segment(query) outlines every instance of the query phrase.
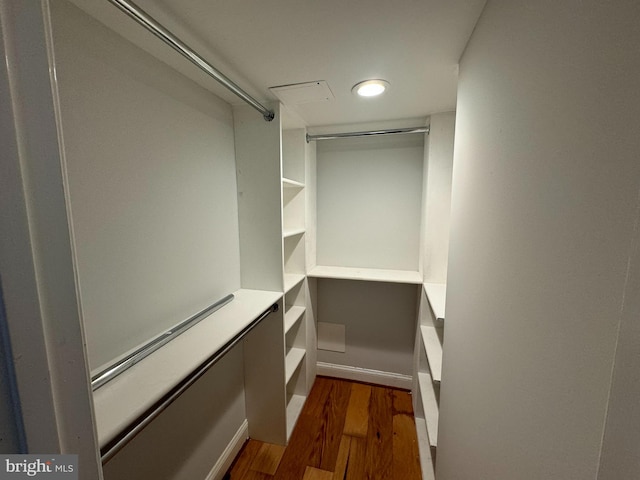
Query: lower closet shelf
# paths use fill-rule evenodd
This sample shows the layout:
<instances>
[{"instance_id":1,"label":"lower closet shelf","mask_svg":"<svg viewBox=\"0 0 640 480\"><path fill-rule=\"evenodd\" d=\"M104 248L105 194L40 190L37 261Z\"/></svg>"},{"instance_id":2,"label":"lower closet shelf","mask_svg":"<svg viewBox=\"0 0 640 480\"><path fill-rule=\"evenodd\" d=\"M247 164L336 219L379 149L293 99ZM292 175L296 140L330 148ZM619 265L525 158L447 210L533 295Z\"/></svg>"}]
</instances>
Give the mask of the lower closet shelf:
<instances>
[{"instance_id":1,"label":"lower closet shelf","mask_svg":"<svg viewBox=\"0 0 640 480\"><path fill-rule=\"evenodd\" d=\"M284 324L285 324L284 328L285 334L292 328L305 312L305 307L299 306L286 306L285 309Z\"/></svg>"},{"instance_id":2,"label":"lower closet shelf","mask_svg":"<svg viewBox=\"0 0 640 480\"><path fill-rule=\"evenodd\" d=\"M431 377L428 373L420 372L418 375L418 380L424 413L427 431L429 439L429 444L435 448L437 445L437 438L439 411L434 389L434 386Z\"/></svg>"},{"instance_id":3,"label":"lower closet shelf","mask_svg":"<svg viewBox=\"0 0 640 480\"><path fill-rule=\"evenodd\" d=\"M305 276L304 274L296 274L284 273L284 292L286 293L294 287L303 280L304 280Z\"/></svg>"},{"instance_id":4,"label":"lower closet shelf","mask_svg":"<svg viewBox=\"0 0 640 480\"><path fill-rule=\"evenodd\" d=\"M286 376L286 383L289 383L290 380L298 367L302 361L306 353L304 349L300 348L291 348L286 356L286 364L285 368Z\"/></svg>"},{"instance_id":5,"label":"lower closet shelf","mask_svg":"<svg viewBox=\"0 0 640 480\"><path fill-rule=\"evenodd\" d=\"M443 350L436 328L428 325L424 325L420 327L423 345L429 364L432 380L439 383L441 380Z\"/></svg>"},{"instance_id":6,"label":"lower closet shelf","mask_svg":"<svg viewBox=\"0 0 640 480\"><path fill-rule=\"evenodd\" d=\"M289 438L306 400L306 396L302 395L292 395L287 405L286 415L287 419L287 438Z\"/></svg>"},{"instance_id":7,"label":"lower closet shelf","mask_svg":"<svg viewBox=\"0 0 640 480\"><path fill-rule=\"evenodd\" d=\"M226 343L270 307L282 298L282 293L276 292L242 289L234 292L234 300L198 323L155 352L93 392L94 404L99 445L102 447L123 431L149 408L166 394L182 380L201 365Z\"/></svg>"},{"instance_id":8,"label":"lower closet shelf","mask_svg":"<svg viewBox=\"0 0 640 480\"><path fill-rule=\"evenodd\" d=\"M428 439L427 426L425 420L415 416L415 422L418 440L418 444L422 474L422 480L435 480L434 464Z\"/></svg>"}]
</instances>

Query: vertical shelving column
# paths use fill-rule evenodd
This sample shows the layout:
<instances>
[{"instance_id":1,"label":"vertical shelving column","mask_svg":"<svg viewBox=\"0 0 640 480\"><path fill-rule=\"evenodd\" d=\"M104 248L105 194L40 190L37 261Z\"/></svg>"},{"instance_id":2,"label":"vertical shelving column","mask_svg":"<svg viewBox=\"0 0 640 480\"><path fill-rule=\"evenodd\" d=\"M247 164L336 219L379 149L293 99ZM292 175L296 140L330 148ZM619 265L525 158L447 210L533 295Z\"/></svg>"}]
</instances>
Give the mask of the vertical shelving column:
<instances>
[{"instance_id":1,"label":"vertical shelving column","mask_svg":"<svg viewBox=\"0 0 640 480\"><path fill-rule=\"evenodd\" d=\"M438 440L439 418L439 398L442 367L449 233L449 227L455 120L455 112L434 114L430 118L430 132L428 136L428 149L425 149L423 201L422 245L423 249L422 264L424 283L419 299L419 312L416 331L414 366L414 405L423 473L425 480L434 479L435 456Z\"/></svg>"},{"instance_id":2,"label":"vertical shelving column","mask_svg":"<svg viewBox=\"0 0 640 480\"><path fill-rule=\"evenodd\" d=\"M417 372L417 399L419 403L416 421L422 428L418 428L418 434L426 435L425 441L421 442L421 459L423 463L423 476L428 479L435 463L435 452L437 445L439 410L439 399L442 365L442 351L444 328L444 301L446 294L446 288L444 284L424 284L421 294L419 309L419 318L416 342Z\"/></svg>"},{"instance_id":3,"label":"vertical shelving column","mask_svg":"<svg viewBox=\"0 0 640 480\"><path fill-rule=\"evenodd\" d=\"M285 298L284 305L284 322L286 361L287 439L290 435L303 405L310 387L307 377L306 356L308 350L307 345L306 299L305 231L305 131L300 129L282 131L282 210L283 228L282 232L284 287Z\"/></svg>"},{"instance_id":4,"label":"vertical shelving column","mask_svg":"<svg viewBox=\"0 0 640 480\"><path fill-rule=\"evenodd\" d=\"M305 367L306 359L306 325L304 321L305 315L304 297L304 282L300 282L285 294L285 334L286 356L286 385L287 407L287 438L289 438L306 398L307 392L306 371Z\"/></svg>"},{"instance_id":5,"label":"vertical shelving column","mask_svg":"<svg viewBox=\"0 0 640 480\"><path fill-rule=\"evenodd\" d=\"M243 289L266 290L281 295L284 290L282 271L283 266L282 247L281 170L281 113L279 104L274 104L275 120L267 122L248 105L234 105L234 129L237 176L241 283ZM260 441L284 445L287 440L286 390L285 386L286 370L284 355L285 350L283 309L271 314L246 337L243 346L246 413L249 425L249 436Z\"/></svg>"}]
</instances>

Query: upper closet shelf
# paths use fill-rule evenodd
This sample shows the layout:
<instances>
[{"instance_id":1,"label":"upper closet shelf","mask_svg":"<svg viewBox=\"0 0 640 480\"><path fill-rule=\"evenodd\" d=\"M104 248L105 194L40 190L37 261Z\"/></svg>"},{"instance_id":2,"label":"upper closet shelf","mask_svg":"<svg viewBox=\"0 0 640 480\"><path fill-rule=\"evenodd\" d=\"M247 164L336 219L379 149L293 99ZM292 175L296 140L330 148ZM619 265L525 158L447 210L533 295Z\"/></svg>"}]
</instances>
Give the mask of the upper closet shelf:
<instances>
[{"instance_id":1,"label":"upper closet shelf","mask_svg":"<svg viewBox=\"0 0 640 480\"><path fill-rule=\"evenodd\" d=\"M424 285L424 289L435 317L439 320L444 320L445 318L446 284L426 283Z\"/></svg>"},{"instance_id":2,"label":"upper closet shelf","mask_svg":"<svg viewBox=\"0 0 640 480\"><path fill-rule=\"evenodd\" d=\"M418 375L418 380L427 429L429 440L429 444L433 447L437 447L437 436L439 416L439 410L432 382L432 379L428 373L420 372Z\"/></svg>"},{"instance_id":3,"label":"upper closet shelf","mask_svg":"<svg viewBox=\"0 0 640 480\"><path fill-rule=\"evenodd\" d=\"M196 369L244 328L280 299L283 294L275 292L242 289L234 292L234 300L195 325L173 340L106 384L94 391L94 402L99 445L103 446L126 428L188 375Z\"/></svg>"},{"instance_id":4,"label":"upper closet shelf","mask_svg":"<svg viewBox=\"0 0 640 480\"><path fill-rule=\"evenodd\" d=\"M305 349L299 348L291 348L287 354L285 362L285 367L286 383L289 383L295 371L298 367L302 361L306 353Z\"/></svg>"},{"instance_id":5,"label":"upper closet shelf","mask_svg":"<svg viewBox=\"0 0 640 480\"><path fill-rule=\"evenodd\" d=\"M284 318L285 332L286 333L297 323L305 312L305 307L301 306L297 306L289 306L285 307L286 311Z\"/></svg>"},{"instance_id":6,"label":"upper closet shelf","mask_svg":"<svg viewBox=\"0 0 640 480\"><path fill-rule=\"evenodd\" d=\"M286 293L294 287L303 280L304 280L305 276L304 274L292 274L284 273L284 292Z\"/></svg>"},{"instance_id":7,"label":"upper closet shelf","mask_svg":"<svg viewBox=\"0 0 640 480\"><path fill-rule=\"evenodd\" d=\"M420 273L416 271L393 270L383 269L359 268L331 266L315 266L307 275L311 277L369 281L396 283L422 284L422 278Z\"/></svg>"},{"instance_id":8,"label":"upper closet shelf","mask_svg":"<svg viewBox=\"0 0 640 480\"><path fill-rule=\"evenodd\" d=\"M288 179L283 177L282 179L283 187L290 188L304 188L305 185L302 183L294 180Z\"/></svg>"},{"instance_id":9,"label":"upper closet shelf","mask_svg":"<svg viewBox=\"0 0 640 480\"><path fill-rule=\"evenodd\" d=\"M305 233L305 228L291 228L293 229L289 229L283 230L283 237L285 238L297 235L301 235L301 234Z\"/></svg>"}]
</instances>

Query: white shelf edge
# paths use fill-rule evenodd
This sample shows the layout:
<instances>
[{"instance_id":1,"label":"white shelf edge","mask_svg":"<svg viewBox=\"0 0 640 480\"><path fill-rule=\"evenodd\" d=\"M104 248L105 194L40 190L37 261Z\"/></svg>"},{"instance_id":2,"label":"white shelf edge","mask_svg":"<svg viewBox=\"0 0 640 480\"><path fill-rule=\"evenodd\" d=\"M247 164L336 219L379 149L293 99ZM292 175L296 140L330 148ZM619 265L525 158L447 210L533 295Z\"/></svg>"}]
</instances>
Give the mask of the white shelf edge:
<instances>
[{"instance_id":1,"label":"white shelf edge","mask_svg":"<svg viewBox=\"0 0 640 480\"><path fill-rule=\"evenodd\" d=\"M305 312L306 308L303 306L290 306L285 307L284 324L285 335L300 319Z\"/></svg>"},{"instance_id":2,"label":"white shelf edge","mask_svg":"<svg viewBox=\"0 0 640 480\"><path fill-rule=\"evenodd\" d=\"M287 229L283 230L283 238L286 238L298 235L301 235L305 233L305 228L303 227L299 227L301 228L297 228Z\"/></svg>"},{"instance_id":3,"label":"white shelf edge","mask_svg":"<svg viewBox=\"0 0 640 480\"><path fill-rule=\"evenodd\" d=\"M289 350L286 356L285 363L285 383L288 384L296 370L302 361L306 353L305 349L294 347Z\"/></svg>"},{"instance_id":4,"label":"white shelf edge","mask_svg":"<svg viewBox=\"0 0 640 480\"><path fill-rule=\"evenodd\" d=\"M303 188L305 187L304 183L299 182L294 180L283 177L282 179L282 183L284 187L289 188Z\"/></svg>"},{"instance_id":5,"label":"white shelf edge","mask_svg":"<svg viewBox=\"0 0 640 480\"><path fill-rule=\"evenodd\" d=\"M435 327L427 325L422 325L420 328L422 341L427 357L433 381L438 383L441 381L442 369L442 358L443 350Z\"/></svg>"},{"instance_id":6,"label":"white shelf edge","mask_svg":"<svg viewBox=\"0 0 640 480\"><path fill-rule=\"evenodd\" d=\"M287 426L287 440L291 435L291 434L306 400L306 396L294 394L289 400L286 408Z\"/></svg>"},{"instance_id":7,"label":"white shelf edge","mask_svg":"<svg viewBox=\"0 0 640 480\"><path fill-rule=\"evenodd\" d=\"M422 403L429 440L429 444L434 447L437 447L437 437L439 414L434 388L431 377L428 373L422 372L418 372L418 381Z\"/></svg>"},{"instance_id":8,"label":"white shelf edge","mask_svg":"<svg viewBox=\"0 0 640 480\"><path fill-rule=\"evenodd\" d=\"M284 293L287 293L294 287L304 280L305 275L303 274L284 273Z\"/></svg>"},{"instance_id":9,"label":"white shelf edge","mask_svg":"<svg viewBox=\"0 0 640 480\"><path fill-rule=\"evenodd\" d=\"M125 429L137 418L188 375L208 359L214 353L273 304L283 297L281 292L241 289L234 292L234 300L198 323L155 352L93 392L98 440L102 447Z\"/></svg>"},{"instance_id":10,"label":"white shelf edge","mask_svg":"<svg viewBox=\"0 0 640 480\"><path fill-rule=\"evenodd\" d=\"M308 276L318 278L325 278L384 282L393 283L422 284L421 274L417 271L382 269L362 268L331 266L317 266L308 272Z\"/></svg>"},{"instance_id":11,"label":"white shelf edge","mask_svg":"<svg viewBox=\"0 0 640 480\"><path fill-rule=\"evenodd\" d=\"M424 288L430 307L436 318L438 320L444 321L445 317L446 291L446 284L428 283L424 283Z\"/></svg>"},{"instance_id":12,"label":"white shelf edge","mask_svg":"<svg viewBox=\"0 0 640 480\"><path fill-rule=\"evenodd\" d=\"M417 433L421 467L423 480L435 480L435 475L433 461L430 448L426 422L424 419L418 417L414 417Z\"/></svg>"}]
</instances>

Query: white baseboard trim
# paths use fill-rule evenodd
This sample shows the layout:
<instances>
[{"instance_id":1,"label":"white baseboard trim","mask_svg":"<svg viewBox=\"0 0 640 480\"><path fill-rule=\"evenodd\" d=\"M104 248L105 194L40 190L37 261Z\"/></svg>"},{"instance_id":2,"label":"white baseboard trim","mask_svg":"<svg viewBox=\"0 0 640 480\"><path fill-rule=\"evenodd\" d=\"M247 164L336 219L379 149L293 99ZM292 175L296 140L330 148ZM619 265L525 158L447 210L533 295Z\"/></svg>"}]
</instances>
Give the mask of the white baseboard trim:
<instances>
[{"instance_id":1,"label":"white baseboard trim","mask_svg":"<svg viewBox=\"0 0 640 480\"><path fill-rule=\"evenodd\" d=\"M248 437L248 422L246 418L236 433L219 458L206 478L206 480L221 480L235 459Z\"/></svg>"},{"instance_id":2,"label":"white baseboard trim","mask_svg":"<svg viewBox=\"0 0 640 480\"><path fill-rule=\"evenodd\" d=\"M317 362L317 374L327 376L387 386L395 388L399 388L411 390L413 385L412 377L407 375L349 366L340 365L321 362Z\"/></svg>"}]
</instances>

